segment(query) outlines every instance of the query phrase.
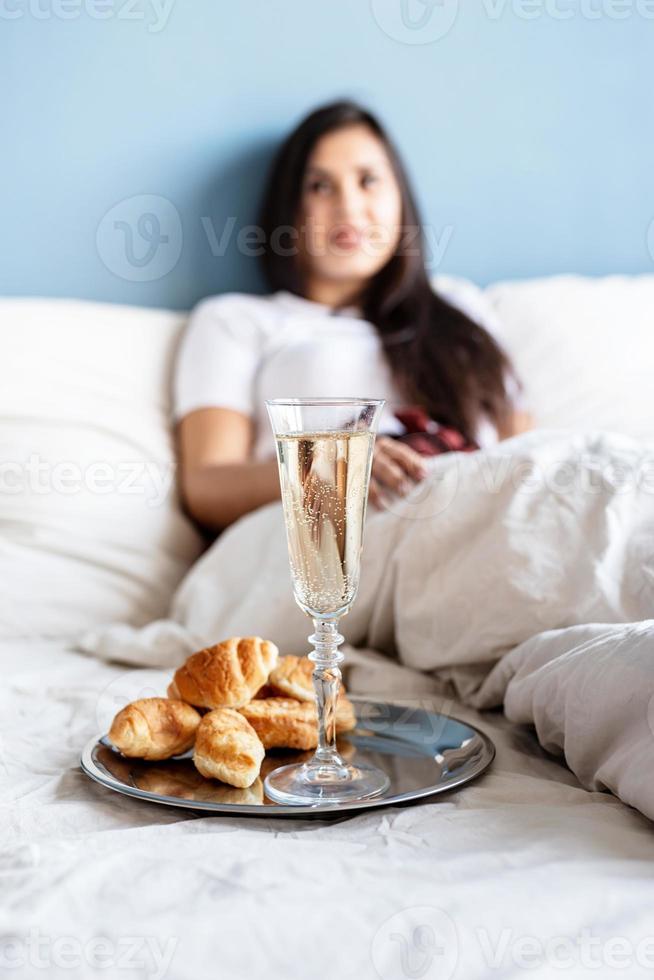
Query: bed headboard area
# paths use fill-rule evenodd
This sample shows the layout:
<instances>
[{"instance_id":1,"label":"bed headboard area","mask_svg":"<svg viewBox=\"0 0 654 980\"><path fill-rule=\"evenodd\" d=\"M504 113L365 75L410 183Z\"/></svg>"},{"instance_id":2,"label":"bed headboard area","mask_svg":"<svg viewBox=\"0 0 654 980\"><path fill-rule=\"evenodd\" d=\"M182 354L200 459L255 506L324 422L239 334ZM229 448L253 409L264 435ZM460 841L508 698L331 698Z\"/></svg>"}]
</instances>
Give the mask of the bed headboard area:
<instances>
[{"instance_id":1,"label":"bed headboard area","mask_svg":"<svg viewBox=\"0 0 654 980\"><path fill-rule=\"evenodd\" d=\"M284 4L159 0L30 4L21 0L3 6L0 53L7 93L2 116L7 150L0 157L0 183L6 190L0 234L0 294L12 296L69 297L182 310L209 293L261 288L255 242L246 230L256 219L262 183L275 143L306 111L322 102L349 95L373 107L387 124L407 162L423 211L431 269L462 274L480 284L562 273L595 275L654 272L654 202L651 195L654 68L645 4L600 4L605 15L589 17L585 5L561 3L566 17L557 17L551 3L408 4L387 0L356 3L340 0L317 7L302 0L285 0Z\"/></svg>"}]
</instances>

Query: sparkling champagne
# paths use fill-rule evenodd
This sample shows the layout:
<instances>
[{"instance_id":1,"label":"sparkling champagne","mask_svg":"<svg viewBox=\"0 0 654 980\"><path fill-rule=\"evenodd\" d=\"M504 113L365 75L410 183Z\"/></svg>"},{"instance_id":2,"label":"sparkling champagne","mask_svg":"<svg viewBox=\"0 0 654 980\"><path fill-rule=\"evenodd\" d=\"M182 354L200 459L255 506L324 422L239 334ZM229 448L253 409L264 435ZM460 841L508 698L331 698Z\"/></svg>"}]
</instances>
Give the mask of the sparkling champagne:
<instances>
[{"instance_id":1,"label":"sparkling champagne","mask_svg":"<svg viewBox=\"0 0 654 980\"><path fill-rule=\"evenodd\" d=\"M338 619L347 611L354 600L358 587L363 534L374 434L368 431L330 431L277 436L277 445L282 499L285 515L290 564L296 599L307 615Z\"/></svg>"}]
</instances>

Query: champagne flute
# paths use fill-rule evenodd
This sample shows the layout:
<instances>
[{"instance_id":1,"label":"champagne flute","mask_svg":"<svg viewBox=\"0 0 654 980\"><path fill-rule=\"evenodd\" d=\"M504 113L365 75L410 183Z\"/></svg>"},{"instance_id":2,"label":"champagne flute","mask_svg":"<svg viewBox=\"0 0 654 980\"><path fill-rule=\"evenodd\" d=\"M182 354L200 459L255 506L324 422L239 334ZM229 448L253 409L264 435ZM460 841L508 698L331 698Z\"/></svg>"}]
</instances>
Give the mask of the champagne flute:
<instances>
[{"instance_id":1,"label":"champagne flute","mask_svg":"<svg viewBox=\"0 0 654 980\"><path fill-rule=\"evenodd\" d=\"M344 638L337 630L338 622L351 608L358 590L363 534L375 435L384 400L352 398L268 399L266 405L275 437L292 581L296 603L313 621L315 633L307 637L315 649L308 655L314 664L313 678L318 718L318 746L313 758L306 763L278 768L265 779L265 791L275 803L317 805L363 800L383 793L390 786L387 775L375 767L347 764L339 755L336 744L336 712L341 679L339 665L345 657L338 649Z\"/></svg>"}]
</instances>

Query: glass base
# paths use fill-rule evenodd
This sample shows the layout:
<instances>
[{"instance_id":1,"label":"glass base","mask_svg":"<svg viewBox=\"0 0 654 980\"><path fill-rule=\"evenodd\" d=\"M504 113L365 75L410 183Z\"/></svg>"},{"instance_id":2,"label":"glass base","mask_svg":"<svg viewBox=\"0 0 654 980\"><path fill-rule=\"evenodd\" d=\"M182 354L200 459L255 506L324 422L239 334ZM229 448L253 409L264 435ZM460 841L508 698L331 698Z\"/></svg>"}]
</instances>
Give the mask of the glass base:
<instances>
[{"instance_id":1,"label":"glass base","mask_svg":"<svg viewBox=\"0 0 654 980\"><path fill-rule=\"evenodd\" d=\"M306 805L345 803L367 799L384 793L389 787L390 781L387 775L379 769L370 766L334 765L311 762L302 764L288 765L275 770L268 775L264 782L265 791L269 798L275 802L287 805Z\"/></svg>"}]
</instances>

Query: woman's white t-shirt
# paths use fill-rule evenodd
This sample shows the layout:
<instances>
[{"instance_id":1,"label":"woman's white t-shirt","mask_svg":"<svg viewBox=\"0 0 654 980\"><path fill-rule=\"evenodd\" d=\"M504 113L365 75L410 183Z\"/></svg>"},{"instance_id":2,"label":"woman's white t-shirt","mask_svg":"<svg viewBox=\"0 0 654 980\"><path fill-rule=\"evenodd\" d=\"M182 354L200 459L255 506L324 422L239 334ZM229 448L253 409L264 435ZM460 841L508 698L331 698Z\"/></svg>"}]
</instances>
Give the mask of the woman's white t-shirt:
<instances>
[{"instance_id":1,"label":"woman's white t-shirt","mask_svg":"<svg viewBox=\"0 0 654 980\"><path fill-rule=\"evenodd\" d=\"M403 433L404 428L393 412L406 404L394 383L376 328L353 309L335 311L324 305L282 291L266 297L237 293L207 298L193 309L180 347L174 383L174 415L176 422L193 410L209 407L229 408L250 416L254 424L253 459L262 459L275 454L275 446L264 400L285 397L365 397L386 399L377 434ZM481 446L498 440L491 422L484 422L477 435ZM439 293L471 315L459 298Z\"/></svg>"}]
</instances>

